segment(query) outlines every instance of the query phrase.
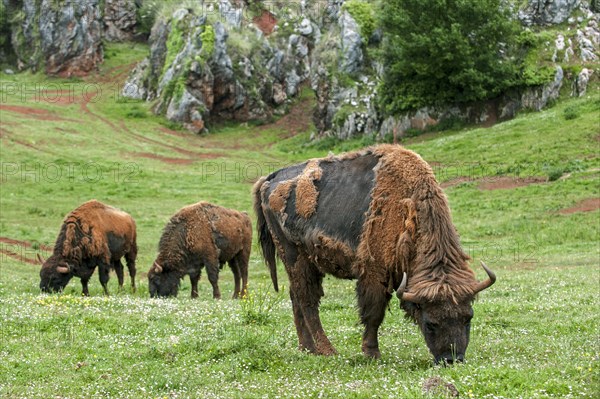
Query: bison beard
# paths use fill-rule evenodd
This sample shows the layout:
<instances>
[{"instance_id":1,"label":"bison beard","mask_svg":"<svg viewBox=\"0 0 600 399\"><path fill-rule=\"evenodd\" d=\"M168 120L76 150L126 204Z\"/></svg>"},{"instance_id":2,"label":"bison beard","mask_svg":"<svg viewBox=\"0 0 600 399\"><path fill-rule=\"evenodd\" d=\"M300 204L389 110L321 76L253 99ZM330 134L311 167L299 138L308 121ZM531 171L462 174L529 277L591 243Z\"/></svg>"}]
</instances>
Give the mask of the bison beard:
<instances>
[{"instance_id":1,"label":"bison beard","mask_svg":"<svg viewBox=\"0 0 600 399\"><path fill-rule=\"evenodd\" d=\"M322 328L319 313L320 299L323 295L322 280L327 273L341 278L358 280L356 289L361 321L365 327L362 340L362 351L369 357L380 358L377 335L392 293L397 290L404 310L419 325L428 346L436 361L449 363L463 359L468 343L473 301L477 293L494 282L495 276L487 269L490 279L483 283L478 282L468 264L469 257L462 250L457 233L452 223L446 198L427 163L416 154L399 146L383 145L341 156L316 159L280 170L260 179L255 185L253 191L259 241L276 290L278 290L275 253L283 262L290 281L290 294L300 349L324 355L337 353Z\"/></svg>"}]
</instances>

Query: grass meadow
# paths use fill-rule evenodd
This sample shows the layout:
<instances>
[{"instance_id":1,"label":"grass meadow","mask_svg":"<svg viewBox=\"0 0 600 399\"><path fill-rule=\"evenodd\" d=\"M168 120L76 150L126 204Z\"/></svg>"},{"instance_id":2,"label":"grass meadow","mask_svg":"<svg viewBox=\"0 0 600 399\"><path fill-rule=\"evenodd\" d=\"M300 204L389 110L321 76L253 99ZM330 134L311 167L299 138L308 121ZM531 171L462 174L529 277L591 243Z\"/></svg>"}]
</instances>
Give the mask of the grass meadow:
<instances>
[{"instance_id":1,"label":"grass meadow","mask_svg":"<svg viewBox=\"0 0 600 399\"><path fill-rule=\"evenodd\" d=\"M466 128L427 134L402 141L432 164L449 197L455 223L478 276L485 278L478 261L483 260L498 274L497 284L482 293L474 305L475 314L466 363L446 368L434 365L419 330L404 317L394 297L380 331L381 361L368 360L360 353L361 331L355 304L354 282L325 278L321 314L325 329L340 355L325 358L299 352L284 269L279 265L281 293L275 293L255 244L250 263L249 298L232 301L233 274L225 268L219 277L224 300L212 301L210 284L202 277L197 300L190 300L190 280L184 280L178 298L162 300L149 299L146 274L154 259L160 233L168 218L182 206L204 200L252 213L250 189L257 177L298 161L357 148L374 142L368 139L310 142L311 125L290 137L291 118L263 124L227 124L212 127L207 135L194 136L151 114L151 104L122 98L119 92L130 68L148 52L145 46L111 45L106 52L108 58L98 74L80 80L60 80L32 74L0 75L0 151L2 167L0 205L0 398L442 398L444 393L423 393L423 383L434 376L454 385L462 398L594 398L600 391L600 211L600 98L597 86L590 89L587 97L560 102L542 112L526 114L489 128ZM104 297L97 276L90 281L90 297L82 297L79 279L73 279L62 294L41 295L36 254L49 256L64 215L92 197L130 212L138 223L138 291L132 294L127 276L124 291L119 293L114 274L108 286L112 296ZM311 94L307 91L291 108L310 106Z\"/></svg>"}]
</instances>

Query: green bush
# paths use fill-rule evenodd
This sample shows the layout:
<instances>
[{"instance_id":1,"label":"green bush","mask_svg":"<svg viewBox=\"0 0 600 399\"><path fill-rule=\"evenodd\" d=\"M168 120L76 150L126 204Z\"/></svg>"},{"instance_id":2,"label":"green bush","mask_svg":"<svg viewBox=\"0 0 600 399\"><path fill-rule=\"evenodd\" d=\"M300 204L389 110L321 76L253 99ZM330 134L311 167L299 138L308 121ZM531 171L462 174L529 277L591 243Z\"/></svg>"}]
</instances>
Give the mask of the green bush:
<instances>
[{"instance_id":1,"label":"green bush","mask_svg":"<svg viewBox=\"0 0 600 399\"><path fill-rule=\"evenodd\" d=\"M382 60L386 70L380 87L382 108L390 114L431 105L462 104L492 98L518 84L518 67L509 58L507 53L514 47L518 26L510 16L510 12L500 0L465 0L461 1L441 0L391 0L383 3L380 13L381 22L385 37Z\"/></svg>"},{"instance_id":2,"label":"green bush","mask_svg":"<svg viewBox=\"0 0 600 399\"><path fill-rule=\"evenodd\" d=\"M142 108L137 105L134 105L127 111L126 116L129 118L145 118L148 116L146 110Z\"/></svg>"},{"instance_id":3,"label":"green bush","mask_svg":"<svg viewBox=\"0 0 600 399\"><path fill-rule=\"evenodd\" d=\"M563 114L565 119L568 120L577 119L575 118L579 117L579 109L578 111L577 107L572 106L569 106L564 109Z\"/></svg>"},{"instance_id":4,"label":"green bush","mask_svg":"<svg viewBox=\"0 0 600 399\"><path fill-rule=\"evenodd\" d=\"M352 16L359 26L362 40L365 45L368 44L369 40L376 28L376 20L375 13L371 4L365 1L357 0L351 0L344 3L343 8Z\"/></svg>"},{"instance_id":5,"label":"green bush","mask_svg":"<svg viewBox=\"0 0 600 399\"><path fill-rule=\"evenodd\" d=\"M145 0L142 4L136 11L136 28L138 32L143 33L149 34L150 33L156 19L158 13L162 6L162 1L154 0Z\"/></svg>"},{"instance_id":6,"label":"green bush","mask_svg":"<svg viewBox=\"0 0 600 399\"><path fill-rule=\"evenodd\" d=\"M263 289L259 288L252 292L247 292L241 297L240 304L241 316L245 323L263 325L273 321L272 318L276 308L283 300L284 296L281 293L275 294Z\"/></svg>"},{"instance_id":7,"label":"green bush","mask_svg":"<svg viewBox=\"0 0 600 399\"><path fill-rule=\"evenodd\" d=\"M212 25L205 25L203 32L199 35L202 42L202 50L206 58L210 58L214 52L215 42L215 34L214 29Z\"/></svg>"}]
</instances>

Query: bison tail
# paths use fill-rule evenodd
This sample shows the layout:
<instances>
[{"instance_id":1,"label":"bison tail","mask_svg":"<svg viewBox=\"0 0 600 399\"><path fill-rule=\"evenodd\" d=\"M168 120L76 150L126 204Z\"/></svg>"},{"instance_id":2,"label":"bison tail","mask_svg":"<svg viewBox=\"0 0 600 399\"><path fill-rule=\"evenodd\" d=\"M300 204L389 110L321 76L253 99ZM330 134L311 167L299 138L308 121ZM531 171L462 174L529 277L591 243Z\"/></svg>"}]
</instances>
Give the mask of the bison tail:
<instances>
[{"instance_id":1,"label":"bison tail","mask_svg":"<svg viewBox=\"0 0 600 399\"><path fill-rule=\"evenodd\" d=\"M279 291L276 265L275 250L275 245L271 234L268 228L265 216L262 207L262 201L261 188L266 181L266 177L262 177L254 186L253 188L254 210L257 217L257 230L261 251L266 263L269 268L272 282L275 290L277 293Z\"/></svg>"}]
</instances>

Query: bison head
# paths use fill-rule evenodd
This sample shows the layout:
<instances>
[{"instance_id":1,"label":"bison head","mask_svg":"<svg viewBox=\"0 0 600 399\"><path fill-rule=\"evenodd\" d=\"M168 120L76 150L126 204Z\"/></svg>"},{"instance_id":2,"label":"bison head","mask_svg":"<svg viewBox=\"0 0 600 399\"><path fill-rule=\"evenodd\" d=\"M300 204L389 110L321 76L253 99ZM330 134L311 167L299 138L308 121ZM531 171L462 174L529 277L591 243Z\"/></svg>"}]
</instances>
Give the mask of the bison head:
<instances>
[{"instance_id":1,"label":"bison head","mask_svg":"<svg viewBox=\"0 0 600 399\"><path fill-rule=\"evenodd\" d=\"M61 292L73 276L72 266L65 260L58 256L52 255L45 261L38 253L38 260L42 265L40 272L40 289L44 292Z\"/></svg>"},{"instance_id":2,"label":"bison head","mask_svg":"<svg viewBox=\"0 0 600 399\"><path fill-rule=\"evenodd\" d=\"M164 297L177 296L180 282L180 277L177 272L170 270L165 270L160 264L155 261L148 273L150 297Z\"/></svg>"},{"instance_id":3,"label":"bison head","mask_svg":"<svg viewBox=\"0 0 600 399\"><path fill-rule=\"evenodd\" d=\"M451 364L455 362L464 362L466 349L469 343L471 322L473 315L472 301L473 297L462 299L456 303L452 301L437 301L429 302L413 294L405 292L406 282L406 274L396 294L401 300L401 306L420 328L429 349L434 357L435 363ZM495 274L481 262L489 277L486 281L478 283L474 291L474 295L493 284L496 279Z\"/></svg>"}]
</instances>

